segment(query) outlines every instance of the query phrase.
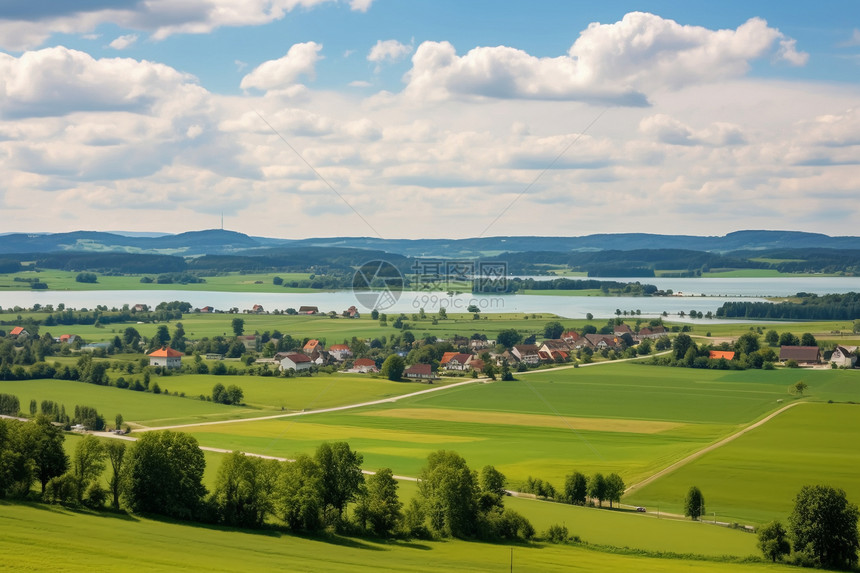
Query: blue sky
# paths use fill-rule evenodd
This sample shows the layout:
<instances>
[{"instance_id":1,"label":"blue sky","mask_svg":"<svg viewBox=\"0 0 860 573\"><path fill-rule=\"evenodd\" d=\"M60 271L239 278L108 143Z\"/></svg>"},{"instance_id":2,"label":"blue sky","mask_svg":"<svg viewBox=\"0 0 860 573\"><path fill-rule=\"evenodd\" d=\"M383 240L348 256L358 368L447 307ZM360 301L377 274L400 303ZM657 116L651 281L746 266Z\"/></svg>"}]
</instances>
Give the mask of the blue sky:
<instances>
[{"instance_id":1,"label":"blue sky","mask_svg":"<svg viewBox=\"0 0 860 573\"><path fill-rule=\"evenodd\" d=\"M350 0L90 0L83 2L36 2L14 8L0 7L0 172L6 173L0 199L5 231L115 230L177 232L218 226L222 210L226 227L251 234L285 237L360 235L416 238L511 234L571 235L626 231L722 234L744 228L792 229L856 235L856 181L860 181L860 2L659 2L633 3Z\"/></svg>"}]
</instances>

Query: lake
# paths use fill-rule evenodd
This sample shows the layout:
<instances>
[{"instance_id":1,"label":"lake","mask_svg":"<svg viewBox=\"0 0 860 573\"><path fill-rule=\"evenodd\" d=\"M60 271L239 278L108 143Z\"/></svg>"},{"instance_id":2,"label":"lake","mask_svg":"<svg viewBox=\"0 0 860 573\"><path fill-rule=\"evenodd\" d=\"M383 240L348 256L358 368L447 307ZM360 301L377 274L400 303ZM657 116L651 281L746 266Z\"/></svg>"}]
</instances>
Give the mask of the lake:
<instances>
[{"instance_id":1,"label":"lake","mask_svg":"<svg viewBox=\"0 0 860 573\"><path fill-rule=\"evenodd\" d=\"M588 312L599 318L614 317L616 309L629 312L639 310L642 316L653 317L665 312L672 316L681 311L713 312L726 301L759 300L766 296L789 296L801 291L820 294L860 291L860 277L787 277L781 278L622 278L605 279L626 282L639 281L686 294L686 296L658 297L620 297L529 295L474 295L466 293L448 297L444 293L404 292L379 307L381 312L410 314L423 307L426 312L437 312L442 306L451 312L464 312L473 303L484 312L552 313L571 318L583 318ZM367 292L358 297L350 291L310 293L239 293L179 290L123 290L119 291L17 291L0 293L0 304L4 309L16 306L28 309L37 303L43 305L64 303L67 307L79 309L104 305L110 308L138 304L154 306L163 301L179 300L188 302L195 308L211 306L218 310L227 310L235 306L244 311L259 303L267 311L316 305L323 312L334 311L339 313L354 305L364 312L369 312L372 302L367 300Z\"/></svg>"}]
</instances>

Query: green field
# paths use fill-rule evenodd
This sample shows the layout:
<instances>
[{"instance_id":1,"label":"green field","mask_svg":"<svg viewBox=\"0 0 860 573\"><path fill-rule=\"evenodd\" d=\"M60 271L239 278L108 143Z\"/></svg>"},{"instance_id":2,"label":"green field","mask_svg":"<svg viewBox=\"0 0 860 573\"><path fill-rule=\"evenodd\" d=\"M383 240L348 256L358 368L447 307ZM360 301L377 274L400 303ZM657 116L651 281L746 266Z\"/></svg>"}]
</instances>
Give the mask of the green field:
<instances>
[{"instance_id":1,"label":"green field","mask_svg":"<svg viewBox=\"0 0 860 573\"><path fill-rule=\"evenodd\" d=\"M3 556L0 569L24 571L128 570L132 556L134 570L159 571L239 571L272 570L351 572L358 571L465 571L510 570L512 560L514 571L569 571L575 569L586 571L712 572L728 570L746 572L795 570L782 566L655 558L605 553L578 547L539 544L507 545L458 541L379 542L352 538L294 536L272 531L250 532L119 515L78 513L59 508L36 505L15 505L0 501L0 552Z\"/></svg>"},{"instance_id":2,"label":"green field","mask_svg":"<svg viewBox=\"0 0 860 573\"><path fill-rule=\"evenodd\" d=\"M161 426L272 415L283 411L325 408L391 397L427 389L427 385L368 378L363 375L337 374L329 376L323 375L306 378L282 378L247 376L184 375L154 378L163 390L173 392L185 392L187 397L169 396L63 380L0 381L0 392L18 396L22 409L27 410L31 399L38 401L49 400L65 405L67 413L73 414L75 405L87 405L96 408L111 425L116 414L121 413L127 423L142 426ZM211 395L212 387L219 382L225 385L236 384L244 390L246 406L228 406L195 399L199 394Z\"/></svg>"},{"instance_id":3,"label":"green field","mask_svg":"<svg viewBox=\"0 0 860 573\"><path fill-rule=\"evenodd\" d=\"M365 455L366 468L390 467L400 475L417 475L430 451L451 448L461 453L473 467L494 464L516 485L530 475L549 480L559 487L568 472L617 472L631 484L710 444L797 398L789 393L789 386L803 378L809 386L807 394L817 399L845 400L860 397L853 373L844 371L707 371L617 364L521 375L521 381L470 385L434 394L404 399L395 404L288 419L244 423L240 425L187 428L203 445L282 456L313 451L321 440L346 440Z\"/></svg>"},{"instance_id":4,"label":"green field","mask_svg":"<svg viewBox=\"0 0 860 573\"><path fill-rule=\"evenodd\" d=\"M793 505L794 497L803 485L825 484L844 489L853 502L860 500L860 452L857 448L857 437L860 432L860 406L849 404L826 404L816 403L799 405L781 414L763 426L718 449L711 452L625 498L628 503L652 506L658 503L667 511L681 512L684 494L691 485L697 485L705 495L707 513L716 512L717 520L764 523L777 518L785 520Z\"/></svg>"}]
</instances>

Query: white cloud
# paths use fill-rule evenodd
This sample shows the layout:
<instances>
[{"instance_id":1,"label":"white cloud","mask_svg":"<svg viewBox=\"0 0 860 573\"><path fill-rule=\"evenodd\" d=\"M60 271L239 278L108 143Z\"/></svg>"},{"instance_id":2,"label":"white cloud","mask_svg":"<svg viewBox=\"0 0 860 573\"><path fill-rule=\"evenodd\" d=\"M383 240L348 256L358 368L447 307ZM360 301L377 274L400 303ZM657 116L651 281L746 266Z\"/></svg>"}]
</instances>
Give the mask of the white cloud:
<instances>
[{"instance_id":1,"label":"white cloud","mask_svg":"<svg viewBox=\"0 0 860 573\"><path fill-rule=\"evenodd\" d=\"M503 46L474 48L461 57L449 42L423 42L412 57L413 67L407 74L406 94L414 98L440 100L458 97L474 97L593 101L624 105L645 105L650 94L659 89L680 89L686 86L712 82L743 76L750 67L750 62L770 54L794 65L805 63L807 55L797 51L794 42L759 18L752 18L735 30L711 30L696 26L685 26L652 14L629 13L620 21L613 24L591 24L572 45L567 55L551 58L538 58L520 50Z\"/></svg>"},{"instance_id":2,"label":"white cloud","mask_svg":"<svg viewBox=\"0 0 860 573\"><path fill-rule=\"evenodd\" d=\"M91 10L74 2L45 3L46 8L18 19L0 17L0 47L18 51L40 46L52 33L77 34L90 34L101 24L112 23L123 28L150 33L154 39L163 39L175 34L204 34L225 26L230 27L260 25L281 19L288 13L297 8L309 9L335 0L191 0L180 2L176 0L148 0L144 2L126 1L109 3L97 2ZM351 6L353 10L366 11L372 3L368 0L352 0Z\"/></svg>"},{"instance_id":3,"label":"white cloud","mask_svg":"<svg viewBox=\"0 0 860 573\"><path fill-rule=\"evenodd\" d=\"M366 81L362 80L356 80L349 82L348 86L352 87L363 88L372 86L371 82Z\"/></svg>"},{"instance_id":4,"label":"white cloud","mask_svg":"<svg viewBox=\"0 0 860 573\"><path fill-rule=\"evenodd\" d=\"M852 33L852 35L850 39L846 41L841 44L843 46L860 46L860 29L855 28Z\"/></svg>"},{"instance_id":5,"label":"white cloud","mask_svg":"<svg viewBox=\"0 0 860 573\"><path fill-rule=\"evenodd\" d=\"M247 90L253 88L265 91L283 89L292 85L299 76L305 76L312 79L315 77L315 65L322 57L319 53L323 46L315 42L307 42L292 45L286 55L276 60L269 60L261 64L241 80L240 87Z\"/></svg>"},{"instance_id":6,"label":"white cloud","mask_svg":"<svg viewBox=\"0 0 860 573\"><path fill-rule=\"evenodd\" d=\"M673 145L691 145L724 146L738 145L746 142L746 138L741 128L733 124L721 122L716 122L704 129L697 130L665 114L656 114L642 119L638 127L642 133L653 138L662 143Z\"/></svg>"},{"instance_id":7,"label":"white cloud","mask_svg":"<svg viewBox=\"0 0 860 573\"><path fill-rule=\"evenodd\" d=\"M133 45L138 39L138 34L126 34L118 37L111 42L110 41L109 47L118 50L123 50Z\"/></svg>"},{"instance_id":8,"label":"white cloud","mask_svg":"<svg viewBox=\"0 0 860 573\"><path fill-rule=\"evenodd\" d=\"M350 8L354 11L367 12L371 6L373 0L350 0Z\"/></svg>"},{"instance_id":9,"label":"white cloud","mask_svg":"<svg viewBox=\"0 0 860 573\"><path fill-rule=\"evenodd\" d=\"M392 39L390 40L378 40L368 53L367 60L375 63L390 62L396 62L412 52L413 46L404 44L396 40Z\"/></svg>"}]
</instances>

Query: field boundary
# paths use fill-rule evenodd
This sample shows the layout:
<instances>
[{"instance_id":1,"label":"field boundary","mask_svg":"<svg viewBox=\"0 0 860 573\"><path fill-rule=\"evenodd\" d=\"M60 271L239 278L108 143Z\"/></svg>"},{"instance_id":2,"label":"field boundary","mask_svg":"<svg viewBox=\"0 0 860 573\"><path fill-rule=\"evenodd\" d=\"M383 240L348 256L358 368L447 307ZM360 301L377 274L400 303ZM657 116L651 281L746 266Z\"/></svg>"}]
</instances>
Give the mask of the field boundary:
<instances>
[{"instance_id":1,"label":"field boundary","mask_svg":"<svg viewBox=\"0 0 860 573\"><path fill-rule=\"evenodd\" d=\"M731 442L749 432L760 427L772 419L791 408L800 404L809 403L806 401L795 401L773 412L760 420L749 425L735 433L730 435L725 438L691 454L672 464L643 480L626 488L623 495L625 495L646 486L660 478L684 466L708 453L717 449Z\"/></svg>"}]
</instances>

